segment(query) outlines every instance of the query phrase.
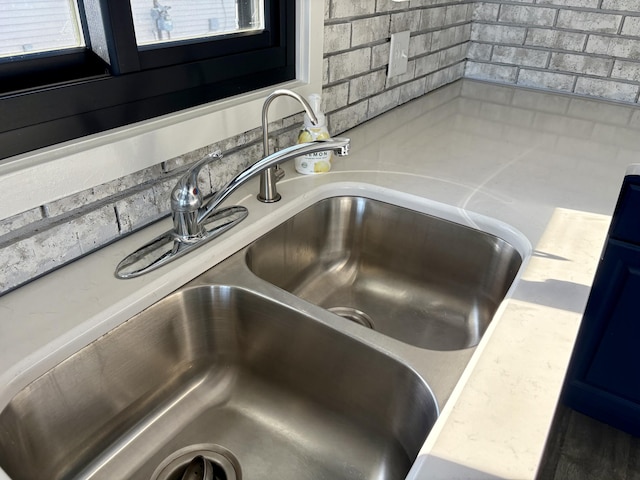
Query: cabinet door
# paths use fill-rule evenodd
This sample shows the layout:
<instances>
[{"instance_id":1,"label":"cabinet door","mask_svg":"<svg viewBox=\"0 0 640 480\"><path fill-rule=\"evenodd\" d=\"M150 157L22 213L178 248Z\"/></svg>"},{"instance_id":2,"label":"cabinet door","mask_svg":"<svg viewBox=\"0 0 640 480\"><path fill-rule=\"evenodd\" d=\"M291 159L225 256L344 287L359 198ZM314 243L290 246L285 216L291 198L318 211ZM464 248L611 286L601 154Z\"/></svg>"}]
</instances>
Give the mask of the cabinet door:
<instances>
[{"instance_id":1,"label":"cabinet door","mask_svg":"<svg viewBox=\"0 0 640 480\"><path fill-rule=\"evenodd\" d=\"M607 295L602 300L609 308L604 313L606 317L606 325L586 377L587 382L640 404L640 248L635 246L617 245L611 240L605 261L612 266L603 270L611 270ZM601 280L606 282L607 278Z\"/></svg>"},{"instance_id":2,"label":"cabinet door","mask_svg":"<svg viewBox=\"0 0 640 480\"><path fill-rule=\"evenodd\" d=\"M640 436L640 247L609 239L604 256L599 266L580 330L568 376L564 402L578 411Z\"/></svg>"}]
</instances>

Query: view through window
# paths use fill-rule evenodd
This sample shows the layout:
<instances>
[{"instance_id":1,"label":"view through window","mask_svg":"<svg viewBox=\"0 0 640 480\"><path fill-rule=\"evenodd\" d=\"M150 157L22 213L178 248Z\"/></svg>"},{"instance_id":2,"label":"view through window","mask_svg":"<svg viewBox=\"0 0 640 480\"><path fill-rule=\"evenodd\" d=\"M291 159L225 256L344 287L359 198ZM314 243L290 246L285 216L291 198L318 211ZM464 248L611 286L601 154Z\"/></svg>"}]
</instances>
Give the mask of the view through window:
<instances>
[{"instance_id":1,"label":"view through window","mask_svg":"<svg viewBox=\"0 0 640 480\"><path fill-rule=\"evenodd\" d=\"M131 0L132 12L134 21L136 37L138 45L147 45L161 42L183 40L220 35L244 31L260 30L264 28L264 9L262 0Z\"/></svg>"},{"instance_id":2,"label":"view through window","mask_svg":"<svg viewBox=\"0 0 640 480\"><path fill-rule=\"evenodd\" d=\"M74 0L0 0L0 58L84 46L84 39L81 29L77 4Z\"/></svg>"},{"instance_id":3,"label":"view through window","mask_svg":"<svg viewBox=\"0 0 640 480\"><path fill-rule=\"evenodd\" d=\"M170 41L186 40L247 31L256 31L264 29L264 9L263 0L131 0L131 5L137 43L141 46ZM80 47L85 45L77 3L73 0L0 0L0 58Z\"/></svg>"}]
</instances>

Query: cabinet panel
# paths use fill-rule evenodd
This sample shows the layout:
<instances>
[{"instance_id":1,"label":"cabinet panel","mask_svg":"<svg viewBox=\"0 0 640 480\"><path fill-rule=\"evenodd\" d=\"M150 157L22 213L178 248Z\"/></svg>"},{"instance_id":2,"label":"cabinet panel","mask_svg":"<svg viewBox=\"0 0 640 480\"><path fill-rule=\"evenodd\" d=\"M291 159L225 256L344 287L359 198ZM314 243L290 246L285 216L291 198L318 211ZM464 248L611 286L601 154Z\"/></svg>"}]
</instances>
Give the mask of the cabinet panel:
<instances>
[{"instance_id":1,"label":"cabinet panel","mask_svg":"<svg viewBox=\"0 0 640 480\"><path fill-rule=\"evenodd\" d=\"M640 403L640 248L611 240L608 245L602 264L603 268L599 275L599 281L606 283L602 297L594 299L591 303L600 302L604 308L587 308L584 321L596 324L602 322L599 342L595 346L592 359L585 376L585 382L628 400ZM593 317L593 313L605 316L600 319Z\"/></svg>"}]
</instances>

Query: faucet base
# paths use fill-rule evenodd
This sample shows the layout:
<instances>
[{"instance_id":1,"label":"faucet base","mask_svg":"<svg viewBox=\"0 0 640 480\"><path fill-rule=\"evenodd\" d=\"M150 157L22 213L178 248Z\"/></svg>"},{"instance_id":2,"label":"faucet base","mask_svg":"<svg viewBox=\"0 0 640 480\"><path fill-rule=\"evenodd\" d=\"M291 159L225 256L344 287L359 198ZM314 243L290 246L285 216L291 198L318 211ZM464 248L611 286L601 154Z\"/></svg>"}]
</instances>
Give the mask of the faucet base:
<instances>
[{"instance_id":1,"label":"faucet base","mask_svg":"<svg viewBox=\"0 0 640 480\"><path fill-rule=\"evenodd\" d=\"M261 202L266 203L274 203L279 201L280 199L281 201L281 196L278 192L274 198L268 199L259 194L258 194L256 198Z\"/></svg>"},{"instance_id":2,"label":"faucet base","mask_svg":"<svg viewBox=\"0 0 640 480\"><path fill-rule=\"evenodd\" d=\"M119 263L115 272L115 277L123 279L133 278L154 270L182 256L209 241L221 235L246 218L249 212L244 206L233 206L218 210L207 219L202 226L202 232L197 238L189 237L181 237L170 231L164 233L128 256Z\"/></svg>"}]
</instances>

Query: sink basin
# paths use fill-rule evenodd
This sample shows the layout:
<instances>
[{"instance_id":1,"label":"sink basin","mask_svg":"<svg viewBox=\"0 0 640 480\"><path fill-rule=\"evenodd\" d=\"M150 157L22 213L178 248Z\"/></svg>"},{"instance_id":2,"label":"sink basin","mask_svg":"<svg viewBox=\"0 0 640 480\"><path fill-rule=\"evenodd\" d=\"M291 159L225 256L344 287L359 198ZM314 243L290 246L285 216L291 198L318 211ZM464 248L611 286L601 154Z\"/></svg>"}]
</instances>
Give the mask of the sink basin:
<instances>
[{"instance_id":1,"label":"sink basin","mask_svg":"<svg viewBox=\"0 0 640 480\"><path fill-rule=\"evenodd\" d=\"M292 217L253 243L247 250L246 261L250 270L259 277L306 300L403 342L426 349L447 351L473 347L478 343L511 285L522 263L522 257L512 245L493 235L462 225L394 205L362 197L343 196L322 200Z\"/></svg>"},{"instance_id":2,"label":"sink basin","mask_svg":"<svg viewBox=\"0 0 640 480\"><path fill-rule=\"evenodd\" d=\"M79 478L104 479L180 479L189 461L199 453L211 460L220 480L299 479L401 479L406 475L438 414L436 403L429 387L415 371L391 355L284 304L242 287L214 285L192 285L175 292L74 354L18 393L0 414L0 465L13 480L44 478L53 480ZM298 258L306 257L308 269L316 257L329 255L301 244ZM326 203L330 210L344 204L371 205L359 200L342 200ZM298 218L284 230L298 229ZM302 216L316 216L317 208Z\"/></svg>"}]
</instances>

